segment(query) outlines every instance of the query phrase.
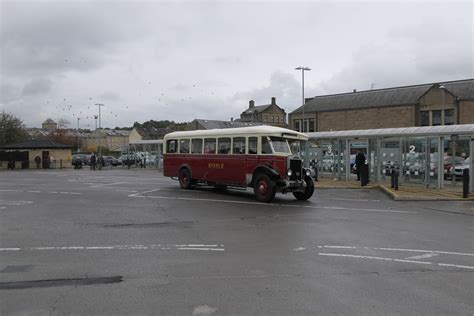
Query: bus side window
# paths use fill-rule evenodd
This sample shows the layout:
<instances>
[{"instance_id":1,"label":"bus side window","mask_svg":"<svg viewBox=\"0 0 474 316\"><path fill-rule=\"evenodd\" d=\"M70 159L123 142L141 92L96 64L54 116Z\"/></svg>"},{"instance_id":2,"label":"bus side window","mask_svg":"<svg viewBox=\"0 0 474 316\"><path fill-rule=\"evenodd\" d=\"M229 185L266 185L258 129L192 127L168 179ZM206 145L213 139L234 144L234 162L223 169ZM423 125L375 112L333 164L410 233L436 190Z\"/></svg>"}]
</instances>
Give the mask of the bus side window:
<instances>
[{"instance_id":1,"label":"bus side window","mask_svg":"<svg viewBox=\"0 0 474 316\"><path fill-rule=\"evenodd\" d=\"M177 140L173 140L167 140L166 147L167 153L176 153L177 151Z\"/></svg>"},{"instance_id":2,"label":"bus side window","mask_svg":"<svg viewBox=\"0 0 474 316\"><path fill-rule=\"evenodd\" d=\"M268 140L268 137L264 136L262 136L262 154L271 154L272 152L272 150L270 144Z\"/></svg>"},{"instance_id":3,"label":"bus side window","mask_svg":"<svg viewBox=\"0 0 474 316\"><path fill-rule=\"evenodd\" d=\"M214 138L206 138L204 141L204 153L207 154L216 154L216 139Z\"/></svg>"},{"instance_id":4,"label":"bus side window","mask_svg":"<svg viewBox=\"0 0 474 316\"><path fill-rule=\"evenodd\" d=\"M230 154L231 146L231 138L218 138L218 142L219 154Z\"/></svg>"},{"instance_id":5,"label":"bus side window","mask_svg":"<svg viewBox=\"0 0 474 316\"><path fill-rule=\"evenodd\" d=\"M189 143L190 143L189 139L183 139L181 140L180 141L180 147L179 152L182 153L187 153L191 152L188 150L190 149L189 147Z\"/></svg>"},{"instance_id":6,"label":"bus side window","mask_svg":"<svg viewBox=\"0 0 474 316\"><path fill-rule=\"evenodd\" d=\"M234 138L233 139L233 154L245 154L245 137L236 137Z\"/></svg>"},{"instance_id":7,"label":"bus side window","mask_svg":"<svg viewBox=\"0 0 474 316\"><path fill-rule=\"evenodd\" d=\"M257 142L258 138L256 137L249 137L248 150L248 154L257 154Z\"/></svg>"},{"instance_id":8,"label":"bus side window","mask_svg":"<svg viewBox=\"0 0 474 316\"><path fill-rule=\"evenodd\" d=\"M203 140L201 139L192 139L192 153L195 154L202 154Z\"/></svg>"}]
</instances>

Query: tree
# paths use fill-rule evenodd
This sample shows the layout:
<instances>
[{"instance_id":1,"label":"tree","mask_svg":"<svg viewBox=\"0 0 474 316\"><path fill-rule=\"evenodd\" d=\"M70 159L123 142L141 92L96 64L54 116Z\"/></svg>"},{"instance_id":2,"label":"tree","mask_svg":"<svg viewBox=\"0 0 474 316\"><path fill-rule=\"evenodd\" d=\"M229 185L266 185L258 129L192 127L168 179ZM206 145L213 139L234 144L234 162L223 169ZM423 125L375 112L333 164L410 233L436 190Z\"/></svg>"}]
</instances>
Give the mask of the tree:
<instances>
[{"instance_id":1,"label":"tree","mask_svg":"<svg viewBox=\"0 0 474 316\"><path fill-rule=\"evenodd\" d=\"M0 145L10 144L11 143L20 142L28 139L28 135L24 128L23 122L18 118L12 114L4 112L0 112Z\"/></svg>"}]
</instances>

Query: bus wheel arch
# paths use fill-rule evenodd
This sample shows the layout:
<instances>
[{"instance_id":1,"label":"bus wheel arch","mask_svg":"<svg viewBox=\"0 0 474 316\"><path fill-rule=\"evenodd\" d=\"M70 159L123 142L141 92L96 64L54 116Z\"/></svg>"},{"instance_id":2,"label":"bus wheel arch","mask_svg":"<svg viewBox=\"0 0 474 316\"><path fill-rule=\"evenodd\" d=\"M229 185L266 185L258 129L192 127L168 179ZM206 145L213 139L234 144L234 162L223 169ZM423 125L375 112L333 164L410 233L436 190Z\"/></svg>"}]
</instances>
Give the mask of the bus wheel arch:
<instances>
[{"instance_id":1,"label":"bus wheel arch","mask_svg":"<svg viewBox=\"0 0 474 316\"><path fill-rule=\"evenodd\" d=\"M178 173L178 177L181 189L186 189L186 190L191 188L192 180L191 172L189 167L187 166L181 166Z\"/></svg>"},{"instance_id":2,"label":"bus wheel arch","mask_svg":"<svg viewBox=\"0 0 474 316\"><path fill-rule=\"evenodd\" d=\"M267 203L272 201L276 193L276 185L275 181L270 178L266 173L257 173L253 185L254 190L254 194L257 200L263 202Z\"/></svg>"},{"instance_id":3,"label":"bus wheel arch","mask_svg":"<svg viewBox=\"0 0 474 316\"><path fill-rule=\"evenodd\" d=\"M304 180L306 183L305 190L303 191L299 191L293 192L293 195L299 200L308 200L313 195L314 191L314 183L310 176L305 176Z\"/></svg>"},{"instance_id":4,"label":"bus wheel arch","mask_svg":"<svg viewBox=\"0 0 474 316\"><path fill-rule=\"evenodd\" d=\"M279 175L275 170L267 166L263 165L262 165L260 166L259 166L253 171L251 183L250 181L249 185L250 187L254 187L257 177L262 174L266 174L272 181L277 182Z\"/></svg>"}]
</instances>

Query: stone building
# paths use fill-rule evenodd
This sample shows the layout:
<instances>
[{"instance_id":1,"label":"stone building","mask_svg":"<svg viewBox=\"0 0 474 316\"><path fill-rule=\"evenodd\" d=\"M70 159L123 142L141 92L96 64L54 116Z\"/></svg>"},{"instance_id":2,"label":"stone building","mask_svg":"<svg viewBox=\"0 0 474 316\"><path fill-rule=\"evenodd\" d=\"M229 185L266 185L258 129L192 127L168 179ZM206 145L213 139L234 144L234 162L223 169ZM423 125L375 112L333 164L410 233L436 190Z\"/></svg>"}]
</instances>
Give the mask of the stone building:
<instances>
[{"instance_id":1,"label":"stone building","mask_svg":"<svg viewBox=\"0 0 474 316\"><path fill-rule=\"evenodd\" d=\"M246 122L258 122L262 123L266 125L270 125L282 127L287 127L286 120L286 114L285 110L279 107L276 103L276 98L272 96L270 104L264 105L255 106L254 100L250 100L248 109L241 113L240 117L241 118L235 121Z\"/></svg>"},{"instance_id":2,"label":"stone building","mask_svg":"<svg viewBox=\"0 0 474 316\"><path fill-rule=\"evenodd\" d=\"M307 98L304 107L304 117L306 125L305 132L370 129L421 126L451 125L458 124L474 124L474 79L452 81L363 91L354 91L350 93L317 96L313 98ZM303 105L289 114L290 129L302 131Z\"/></svg>"},{"instance_id":3,"label":"stone building","mask_svg":"<svg viewBox=\"0 0 474 316\"><path fill-rule=\"evenodd\" d=\"M42 124L42 129L48 131L48 132L52 132L56 130L58 128L58 124L50 118L47 118Z\"/></svg>"},{"instance_id":4,"label":"stone building","mask_svg":"<svg viewBox=\"0 0 474 316\"><path fill-rule=\"evenodd\" d=\"M121 151L123 147L128 146L129 140L130 131L126 130L97 129L96 130L87 135L88 136L82 139L82 149L88 151L97 151L99 147L106 148L111 151L117 152Z\"/></svg>"}]
</instances>

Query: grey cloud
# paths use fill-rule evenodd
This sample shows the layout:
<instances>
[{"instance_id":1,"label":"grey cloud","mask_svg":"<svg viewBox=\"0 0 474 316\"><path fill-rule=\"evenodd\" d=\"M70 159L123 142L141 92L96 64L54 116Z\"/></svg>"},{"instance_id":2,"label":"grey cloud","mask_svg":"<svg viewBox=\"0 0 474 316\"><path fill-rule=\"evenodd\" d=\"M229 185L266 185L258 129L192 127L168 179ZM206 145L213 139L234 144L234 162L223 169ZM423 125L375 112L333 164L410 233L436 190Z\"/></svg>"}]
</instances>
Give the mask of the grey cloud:
<instances>
[{"instance_id":1,"label":"grey cloud","mask_svg":"<svg viewBox=\"0 0 474 316\"><path fill-rule=\"evenodd\" d=\"M242 62L242 57L236 56L221 56L214 58L214 61L219 64L233 64L231 65L241 64Z\"/></svg>"},{"instance_id":2,"label":"grey cloud","mask_svg":"<svg viewBox=\"0 0 474 316\"><path fill-rule=\"evenodd\" d=\"M120 99L120 95L118 93L110 91L107 91L103 93L97 98L110 101L119 101Z\"/></svg>"},{"instance_id":3,"label":"grey cloud","mask_svg":"<svg viewBox=\"0 0 474 316\"><path fill-rule=\"evenodd\" d=\"M37 79L33 79L28 82L24 87L22 91L22 95L24 96L33 95L38 95L45 94L50 92L52 87L52 81L49 79L43 78L39 78Z\"/></svg>"}]
</instances>

